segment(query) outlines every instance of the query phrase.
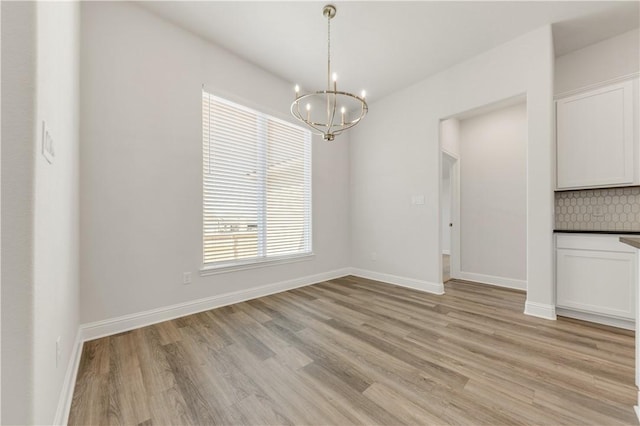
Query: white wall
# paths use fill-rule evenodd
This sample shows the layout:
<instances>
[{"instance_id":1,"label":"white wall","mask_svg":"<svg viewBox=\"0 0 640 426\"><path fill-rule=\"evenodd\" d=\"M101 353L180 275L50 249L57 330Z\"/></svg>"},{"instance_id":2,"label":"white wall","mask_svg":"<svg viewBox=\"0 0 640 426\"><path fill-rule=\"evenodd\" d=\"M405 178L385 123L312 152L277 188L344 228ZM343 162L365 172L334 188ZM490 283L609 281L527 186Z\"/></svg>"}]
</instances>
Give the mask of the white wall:
<instances>
[{"instance_id":1,"label":"white wall","mask_svg":"<svg viewBox=\"0 0 640 426\"><path fill-rule=\"evenodd\" d=\"M460 157L459 130L459 120L456 118L449 118L451 119L442 120L440 124L440 139L443 152L444 151L453 157L458 158Z\"/></svg>"},{"instance_id":2,"label":"white wall","mask_svg":"<svg viewBox=\"0 0 640 426\"><path fill-rule=\"evenodd\" d=\"M555 93L559 94L626 75L637 73L640 69L640 30L636 29L559 57L555 58Z\"/></svg>"},{"instance_id":3,"label":"white wall","mask_svg":"<svg viewBox=\"0 0 640 426\"><path fill-rule=\"evenodd\" d=\"M3 211L3 310L3 384L3 424L48 424L53 423L79 324L78 248L78 56L79 4L71 2L3 3L2 47L3 53L3 153L2 157ZM55 159L51 165L39 154L43 119L47 122L55 144ZM56 366L56 339L61 336L60 361ZM6 111L12 112L5 122Z\"/></svg>"},{"instance_id":4,"label":"white wall","mask_svg":"<svg viewBox=\"0 0 640 426\"><path fill-rule=\"evenodd\" d=\"M292 85L181 29L132 4L115 2L86 3L82 3L81 91L81 242L82 322L87 323L245 289L326 272L349 266L349 139L343 135L330 144L314 138L313 151L313 260L202 277L197 274L202 262L201 129L201 87L290 121L288 109L293 96ZM193 271L193 284L182 285L182 272Z\"/></svg>"},{"instance_id":5,"label":"white wall","mask_svg":"<svg viewBox=\"0 0 640 426\"><path fill-rule=\"evenodd\" d=\"M35 164L34 283L34 423L41 424L51 422L55 414L62 385L74 345L79 323L79 113L79 2L37 2L37 82L36 145L38 149L42 136L41 122L45 121L54 141L55 159L50 165L37 149ZM60 363L56 366L55 350L57 336L60 336L61 350Z\"/></svg>"},{"instance_id":6,"label":"white wall","mask_svg":"<svg viewBox=\"0 0 640 426\"><path fill-rule=\"evenodd\" d=\"M527 228L526 213L527 202L526 161L527 135L527 113L525 104L518 104L460 121L461 173L460 209L461 213L461 278L498 285L526 289L526 232Z\"/></svg>"},{"instance_id":7,"label":"white wall","mask_svg":"<svg viewBox=\"0 0 640 426\"><path fill-rule=\"evenodd\" d=\"M523 94L527 95L528 147L527 173L528 195L527 248L528 288L526 313L555 318L552 258L553 202L553 142L553 47L550 27L543 27L480 55L372 104L366 122L354 129L351 135L352 264L357 268L409 279L427 284L438 283L440 275L440 202L439 198L440 164L439 123L441 119L491 103ZM411 204L412 194L424 194L426 202L423 206ZM377 251L377 260L371 260L370 251Z\"/></svg>"},{"instance_id":8,"label":"white wall","mask_svg":"<svg viewBox=\"0 0 640 426\"><path fill-rule=\"evenodd\" d=\"M29 2L2 2L2 26L1 30L2 56L2 179L2 268L2 319L2 416L0 424L26 424L32 422L33 390L33 298L33 202L35 135L36 35L36 4Z\"/></svg>"}]
</instances>

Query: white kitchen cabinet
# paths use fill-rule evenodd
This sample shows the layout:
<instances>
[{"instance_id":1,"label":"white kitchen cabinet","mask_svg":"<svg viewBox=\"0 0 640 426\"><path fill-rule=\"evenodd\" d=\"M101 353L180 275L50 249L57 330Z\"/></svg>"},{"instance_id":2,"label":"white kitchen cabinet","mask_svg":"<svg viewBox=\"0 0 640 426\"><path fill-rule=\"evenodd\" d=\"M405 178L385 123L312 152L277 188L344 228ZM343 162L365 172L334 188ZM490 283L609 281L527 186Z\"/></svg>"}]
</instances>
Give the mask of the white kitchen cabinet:
<instances>
[{"instance_id":1,"label":"white kitchen cabinet","mask_svg":"<svg viewBox=\"0 0 640 426\"><path fill-rule=\"evenodd\" d=\"M556 105L557 182L557 189L563 189L629 185L640 182L638 155L639 154L637 133L634 110L637 106L634 94L637 93L637 80L629 80L623 82L609 85L557 100Z\"/></svg>"},{"instance_id":2,"label":"white kitchen cabinet","mask_svg":"<svg viewBox=\"0 0 640 426\"><path fill-rule=\"evenodd\" d=\"M558 314L627 328L634 328L636 306L635 299L638 269L637 258L633 248L619 241L619 235L569 234L556 234L556 302Z\"/></svg>"}]
</instances>

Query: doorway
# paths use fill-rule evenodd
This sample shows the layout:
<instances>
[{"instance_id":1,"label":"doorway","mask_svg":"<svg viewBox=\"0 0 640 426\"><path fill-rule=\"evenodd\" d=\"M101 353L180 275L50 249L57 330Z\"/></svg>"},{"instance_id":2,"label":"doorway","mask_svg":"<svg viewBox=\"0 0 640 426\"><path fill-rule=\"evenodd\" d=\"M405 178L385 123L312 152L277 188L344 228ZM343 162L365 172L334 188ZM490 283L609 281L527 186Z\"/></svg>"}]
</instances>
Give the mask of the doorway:
<instances>
[{"instance_id":1,"label":"doorway","mask_svg":"<svg viewBox=\"0 0 640 426\"><path fill-rule=\"evenodd\" d=\"M453 252L452 247L453 240L452 235L454 224L454 198L453 193L454 167L457 161L456 157L443 151L441 155L442 166L441 187L441 227L442 271L442 282L445 283L452 278L451 269L451 257Z\"/></svg>"},{"instance_id":2,"label":"doorway","mask_svg":"<svg viewBox=\"0 0 640 426\"><path fill-rule=\"evenodd\" d=\"M440 122L441 171L440 224L441 228L440 249L443 284L450 279L458 279L527 291L527 119L526 98L515 97L461 113Z\"/></svg>"}]
</instances>

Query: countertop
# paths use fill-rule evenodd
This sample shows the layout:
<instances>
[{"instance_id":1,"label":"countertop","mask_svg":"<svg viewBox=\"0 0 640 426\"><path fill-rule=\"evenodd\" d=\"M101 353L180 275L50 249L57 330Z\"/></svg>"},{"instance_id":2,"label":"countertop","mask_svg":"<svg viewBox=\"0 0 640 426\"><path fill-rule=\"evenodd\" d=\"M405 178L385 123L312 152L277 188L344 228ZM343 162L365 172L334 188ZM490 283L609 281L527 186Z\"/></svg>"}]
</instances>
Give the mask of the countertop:
<instances>
[{"instance_id":1,"label":"countertop","mask_svg":"<svg viewBox=\"0 0 640 426\"><path fill-rule=\"evenodd\" d=\"M598 234L631 235L640 235L640 231L605 231L583 230L554 230L554 233L570 233L593 234Z\"/></svg>"},{"instance_id":2,"label":"countertop","mask_svg":"<svg viewBox=\"0 0 640 426\"><path fill-rule=\"evenodd\" d=\"M621 242L636 248L640 249L640 238L636 237L621 237L619 238L620 242Z\"/></svg>"}]
</instances>

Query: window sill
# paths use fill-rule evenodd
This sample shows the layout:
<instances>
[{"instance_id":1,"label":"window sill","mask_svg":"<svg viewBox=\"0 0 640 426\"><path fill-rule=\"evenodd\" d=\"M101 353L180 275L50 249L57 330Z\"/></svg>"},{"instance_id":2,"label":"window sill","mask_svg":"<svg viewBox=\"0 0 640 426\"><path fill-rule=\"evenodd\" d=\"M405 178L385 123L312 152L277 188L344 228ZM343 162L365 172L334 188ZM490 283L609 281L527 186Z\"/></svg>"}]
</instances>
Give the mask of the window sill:
<instances>
[{"instance_id":1,"label":"window sill","mask_svg":"<svg viewBox=\"0 0 640 426\"><path fill-rule=\"evenodd\" d=\"M315 256L314 253L307 253L305 254L288 256L265 260L252 260L216 266L204 266L199 269L200 276L206 276L238 271L278 265L312 260Z\"/></svg>"}]
</instances>

